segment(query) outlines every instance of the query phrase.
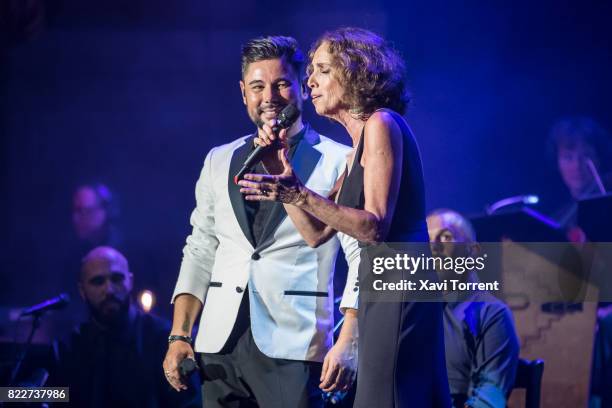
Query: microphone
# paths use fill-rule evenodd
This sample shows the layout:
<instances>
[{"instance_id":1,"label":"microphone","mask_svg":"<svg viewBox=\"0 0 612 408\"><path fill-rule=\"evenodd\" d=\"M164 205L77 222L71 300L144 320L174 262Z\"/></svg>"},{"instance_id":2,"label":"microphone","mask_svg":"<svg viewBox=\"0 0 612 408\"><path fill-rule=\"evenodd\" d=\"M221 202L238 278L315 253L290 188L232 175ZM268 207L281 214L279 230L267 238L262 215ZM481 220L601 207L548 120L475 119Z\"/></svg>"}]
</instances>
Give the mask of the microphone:
<instances>
[{"instance_id":1,"label":"microphone","mask_svg":"<svg viewBox=\"0 0 612 408\"><path fill-rule=\"evenodd\" d=\"M22 317L31 315L35 316L39 316L50 310L54 310L64 308L70 301L69 295L63 293L58 296L45 301L41 303L35 305L23 311L20 316Z\"/></svg>"},{"instance_id":2,"label":"microphone","mask_svg":"<svg viewBox=\"0 0 612 408\"><path fill-rule=\"evenodd\" d=\"M277 136L281 129L289 128L297 119L301 112L292 104L286 106L280 113L278 116L277 123L272 130ZM265 153L271 146L260 146L258 145L250 154L245 161L241 169L234 177L234 182L237 184L247 171L260 161Z\"/></svg>"},{"instance_id":3,"label":"microphone","mask_svg":"<svg viewBox=\"0 0 612 408\"><path fill-rule=\"evenodd\" d=\"M199 369L199 368L195 360L191 358L184 358L179 364L179 372L181 376L181 377L185 379L190 377L195 371Z\"/></svg>"}]
</instances>

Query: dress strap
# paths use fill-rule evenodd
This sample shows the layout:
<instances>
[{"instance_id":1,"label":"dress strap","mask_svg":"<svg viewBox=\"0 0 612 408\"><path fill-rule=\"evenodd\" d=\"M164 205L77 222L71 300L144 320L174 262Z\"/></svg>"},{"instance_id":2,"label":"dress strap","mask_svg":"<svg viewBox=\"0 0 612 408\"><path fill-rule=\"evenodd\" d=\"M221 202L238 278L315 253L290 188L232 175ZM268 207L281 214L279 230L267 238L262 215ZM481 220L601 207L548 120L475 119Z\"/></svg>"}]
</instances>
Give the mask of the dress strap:
<instances>
[{"instance_id":1,"label":"dress strap","mask_svg":"<svg viewBox=\"0 0 612 408\"><path fill-rule=\"evenodd\" d=\"M353 160L358 162L359 163L361 162L361 158L363 153L364 147L365 129L365 125L364 125L361 133L360 140L357 147L354 158Z\"/></svg>"}]
</instances>

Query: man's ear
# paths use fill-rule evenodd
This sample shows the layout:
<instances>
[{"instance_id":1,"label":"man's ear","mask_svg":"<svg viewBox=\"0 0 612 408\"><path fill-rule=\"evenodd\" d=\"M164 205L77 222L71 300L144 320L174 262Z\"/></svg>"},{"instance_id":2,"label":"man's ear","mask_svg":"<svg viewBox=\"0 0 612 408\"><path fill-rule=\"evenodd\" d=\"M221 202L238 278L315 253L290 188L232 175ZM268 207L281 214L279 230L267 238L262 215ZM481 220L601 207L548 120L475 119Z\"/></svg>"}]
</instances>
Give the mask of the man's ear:
<instances>
[{"instance_id":1,"label":"man's ear","mask_svg":"<svg viewBox=\"0 0 612 408\"><path fill-rule=\"evenodd\" d=\"M245 85L243 80L240 80L239 82L243 103L246 107L247 102L246 101L245 89Z\"/></svg>"}]
</instances>

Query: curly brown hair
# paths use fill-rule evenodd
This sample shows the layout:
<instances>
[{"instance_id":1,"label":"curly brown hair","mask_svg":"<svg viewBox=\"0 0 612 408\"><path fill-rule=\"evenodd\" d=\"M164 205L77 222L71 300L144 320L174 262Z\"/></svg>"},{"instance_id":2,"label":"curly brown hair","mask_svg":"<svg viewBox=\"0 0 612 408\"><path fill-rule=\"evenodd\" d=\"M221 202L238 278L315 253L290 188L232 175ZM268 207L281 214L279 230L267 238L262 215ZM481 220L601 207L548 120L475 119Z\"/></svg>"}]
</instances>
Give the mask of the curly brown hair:
<instances>
[{"instance_id":1,"label":"curly brown hair","mask_svg":"<svg viewBox=\"0 0 612 408\"><path fill-rule=\"evenodd\" d=\"M389 108L403 115L410 101L410 95L406 87L405 64L398 52L386 41L378 35L368 30L350 27L345 27L332 31L326 32L314 43L309 52L309 56L311 61L316 50L322 45L327 45L328 51L332 57L332 63L340 72L339 81L345 89L346 102L352 111L361 119L366 119L376 110L382 108ZM313 67L308 66L309 73Z\"/></svg>"}]
</instances>

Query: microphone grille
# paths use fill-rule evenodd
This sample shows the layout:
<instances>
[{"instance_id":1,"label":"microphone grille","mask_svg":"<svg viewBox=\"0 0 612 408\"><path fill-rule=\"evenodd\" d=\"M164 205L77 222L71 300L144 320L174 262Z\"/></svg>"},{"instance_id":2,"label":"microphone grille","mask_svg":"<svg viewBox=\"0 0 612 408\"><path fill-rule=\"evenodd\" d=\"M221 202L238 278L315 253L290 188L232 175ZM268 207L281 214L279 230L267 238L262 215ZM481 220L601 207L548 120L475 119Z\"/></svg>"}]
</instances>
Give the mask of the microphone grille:
<instances>
[{"instance_id":1,"label":"microphone grille","mask_svg":"<svg viewBox=\"0 0 612 408\"><path fill-rule=\"evenodd\" d=\"M300 112L295 105L291 104L286 106L280 113L278 119L278 126L284 129L289 127L296 121L300 114Z\"/></svg>"}]
</instances>

